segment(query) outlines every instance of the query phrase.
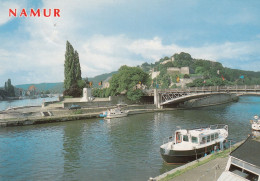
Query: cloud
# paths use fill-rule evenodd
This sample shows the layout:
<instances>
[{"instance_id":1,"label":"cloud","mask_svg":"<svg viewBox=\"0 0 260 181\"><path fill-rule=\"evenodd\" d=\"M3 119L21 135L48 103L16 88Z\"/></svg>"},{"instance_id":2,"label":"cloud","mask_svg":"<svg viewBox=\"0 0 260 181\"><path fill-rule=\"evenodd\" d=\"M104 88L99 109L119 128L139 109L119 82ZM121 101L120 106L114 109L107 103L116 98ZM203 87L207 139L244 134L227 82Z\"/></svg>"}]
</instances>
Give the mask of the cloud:
<instances>
[{"instance_id":1,"label":"cloud","mask_svg":"<svg viewBox=\"0 0 260 181\"><path fill-rule=\"evenodd\" d=\"M164 44L164 37L160 34L145 38L136 37L129 35L125 32L114 34L97 33L91 29L94 21L100 20L87 17L90 15L100 14L103 10L127 2L114 0L86 1L77 0L72 2L68 0L62 1L43 0L40 8L61 8L61 18L56 18L52 17L48 18L27 18L21 19L21 26L18 28L25 38L20 41L11 38L4 41L0 47L0 82L4 82L8 78L12 78L12 82L17 84L26 83L53 82L63 81L64 77L63 69L66 41L69 40L79 54L83 77L89 77L117 70L122 65L136 66L146 62L152 63L165 56L171 56L175 53L186 52L191 54L193 58L209 59L222 62L226 66L230 66L233 68L249 69L260 70L260 66L257 62L259 55L260 44L259 39L252 41L242 41L234 42L228 41L216 43L203 43L199 46L188 46L180 45L173 41ZM8 21L5 16L2 20L0 15L0 25ZM5 44L12 44L15 48L6 47ZM10 4L6 2L4 6L9 8ZM29 4L25 4L19 7L27 7ZM253 55L256 61L250 61ZM12 3L17 5L16 1Z\"/></svg>"},{"instance_id":2,"label":"cloud","mask_svg":"<svg viewBox=\"0 0 260 181\"><path fill-rule=\"evenodd\" d=\"M9 9L20 9L21 6L19 6L24 3L23 2L22 0L20 3L20 5L19 4L15 2L6 1L2 2L1 1L0 12L1 12L0 15L0 26L6 23L13 18L9 17Z\"/></svg>"},{"instance_id":3,"label":"cloud","mask_svg":"<svg viewBox=\"0 0 260 181\"><path fill-rule=\"evenodd\" d=\"M163 44L161 38L157 37L150 39L132 39L124 35L109 36L99 35L94 35L87 40L82 40L72 44L79 53L80 60L82 71L82 77L89 77L117 70L122 65L136 66L146 62L152 63L165 56L170 56L175 53L186 52L190 53L193 58L197 58L213 60L222 62L225 66L232 65L233 68L242 68L242 69L254 67L256 71L260 69L260 65L248 63L248 55L259 55L258 50L260 47L260 43L256 41L254 42L228 42L221 44L209 44L198 47L184 47L173 43L168 45ZM19 53L12 52L4 50L0 50L2 61L0 63L1 67L5 67L5 72L14 72L14 73L22 71L24 76L26 75L28 79L22 78L28 82L52 82L63 81L63 69L66 39L60 36L55 34L56 35L45 37L38 36L38 39L33 39L27 42L27 46L23 47ZM241 62L240 65L233 63L237 61ZM0 73L3 74L3 70L0 69ZM47 31L46 33L53 34Z\"/></svg>"},{"instance_id":4,"label":"cloud","mask_svg":"<svg viewBox=\"0 0 260 181\"><path fill-rule=\"evenodd\" d=\"M191 54L193 58L204 59L215 60L220 61L223 59L237 59L242 60L250 54L259 54L258 50L260 47L260 41L238 42L227 42L220 44L207 44L200 46L195 47L189 46L191 47L180 46L174 43L169 45L163 45L162 40L158 37L156 37L151 40L141 39L143 40L135 40L129 45L129 49L133 52L139 54L144 58L156 60L165 56L170 56L174 54L174 53L187 52Z\"/></svg>"}]
</instances>

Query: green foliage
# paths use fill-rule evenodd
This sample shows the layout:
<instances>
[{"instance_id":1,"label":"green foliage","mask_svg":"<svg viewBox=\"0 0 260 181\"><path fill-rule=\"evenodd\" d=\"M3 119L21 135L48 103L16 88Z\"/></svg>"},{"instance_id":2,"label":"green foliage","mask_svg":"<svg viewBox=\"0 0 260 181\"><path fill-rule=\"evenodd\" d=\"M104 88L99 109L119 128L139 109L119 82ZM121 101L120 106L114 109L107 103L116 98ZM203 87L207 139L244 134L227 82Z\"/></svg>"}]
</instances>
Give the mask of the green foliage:
<instances>
[{"instance_id":1,"label":"green foliage","mask_svg":"<svg viewBox=\"0 0 260 181\"><path fill-rule=\"evenodd\" d=\"M82 79L81 76L81 71L79 59L78 53L76 50L74 53L74 49L72 45L67 41L66 46L65 58L64 69L64 76L65 78L64 83L64 87L65 89L69 89L75 82Z\"/></svg>"},{"instance_id":2,"label":"green foliage","mask_svg":"<svg viewBox=\"0 0 260 181\"><path fill-rule=\"evenodd\" d=\"M144 72L149 72L151 68L151 65L146 62L142 64L141 67Z\"/></svg>"},{"instance_id":3,"label":"green foliage","mask_svg":"<svg viewBox=\"0 0 260 181\"><path fill-rule=\"evenodd\" d=\"M164 74L160 80L161 86L161 88L165 89L168 88L171 82L170 76L168 74Z\"/></svg>"},{"instance_id":4,"label":"green foliage","mask_svg":"<svg viewBox=\"0 0 260 181\"><path fill-rule=\"evenodd\" d=\"M73 98L73 96L64 96L64 98Z\"/></svg>"},{"instance_id":5,"label":"green foliage","mask_svg":"<svg viewBox=\"0 0 260 181\"><path fill-rule=\"evenodd\" d=\"M194 71L195 74L190 74L189 77L196 77L201 78L191 83L187 84L187 86L210 86L233 85L260 85L260 72L247 71L232 69L224 67L221 63L207 60L197 59L193 59L190 54L182 52L179 54L173 54L174 60L173 62L169 62L165 64L159 64L164 61L165 61L167 57L161 59L153 64L144 64L148 67L149 66L155 70L153 71L160 71L160 75L155 79L154 78L152 87L156 86L156 81L160 86L161 89L167 87L167 79L165 75L167 74L167 68L172 67L189 67L192 73ZM181 78L188 78L187 74L183 76L175 74L170 76L172 83L176 83L176 76L179 76ZM242 74L244 77L242 80L240 77ZM224 77L224 82L222 78L222 77ZM204 81L205 79L205 83L203 83Z\"/></svg>"},{"instance_id":6,"label":"green foliage","mask_svg":"<svg viewBox=\"0 0 260 181\"><path fill-rule=\"evenodd\" d=\"M78 87L82 90L86 85L86 82L83 80L78 80L77 83Z\"/></svg>"},{"instance_id":7,"label":"green foliage","mask_svg":"<svg viewBox=\"0 0 260 181\"><path fill-rule=\"evenodd\" d=\"M47 90L43 93L46 94L50 94L50 92L51 91Z\"/></svg>"},{"instance_id":8,"label":"green foliage","mask_svg":"<svg viewBox=\"0 0 260 181\"><path fill-rule=\"evenodd\" d=\"M78 109L78 110L73 111L73 114L82 114L83 113L82 110Z\"/></svg>"},{"instance_id":9,"label":"green foliage","mask_svg":"<svg viewBox=\"0 0 260 181\"><path fill-rule=\"evenodd\" d=\"M109 97L110 96L110 92L108 88L102 88L104 89L97 88L93 88L92 91L92 95L95 97L102 97L100 98Z\"/></svg>"},{"instance_id":10,"label":"green foliage","mask_svg":"<svg viewBox=\"0 0 260 181\"><path fill-rule=\"evenodd\" d=\"M178 85L174 84L169 88L177 88L177 86Z\"/></svg>"},{"instance_id":11,"label":"green foliage","mask_svg":"<svg viewBox=\"0 0 260 181\"><path fill-rule=\"evenodd\" d=\"M188 83L187 86L188 87L196 87L211 86L222 86L229 85L233 85L235 84L227 80L222 80L224 79L217 77L213 77L215 78L208 79L204 80L206 79L195 79L192 83Z\"/></svg>"},{"instance_id":12,"label":"green foliage","mask_svg":"<svg viewBox=\"0 0 260 181\"><path fill-rule=\"evenodd\" d=\"M6 93L7 91L7 96L14 97L15 97L15 92L14 87L11 83L11 79L8 79L6 83L5 81L5 88L4 86Z\"/></svg>"},{"instance_id":13,"label":"green foliage","mask_svg":"<svg viewBox=\"0 0 260 181\"><path fill-rule=\"evenodd\" d=\"M75 64L74 57L75 59L74 53L74 49L72 45L67 41L66 44L65 60L64 67L64 87L65 89L69 89L72 85L75 79L75 71L74 66L75 68Z\"/></svg>"},{"instance_id":14,"label":"green foliage","mask_svg":"<svg viewBox=\"0 0 260 181\"><path fill-rule=\"evenodd\" d=\"M191 67L192 63L193 65L193 60L190 54L182 52L179 54L175 54L173 55L174 59L173 65L176 67Z\"/></svg>"},{"instance_id":15,"label":"green foliage","mask_svg":"<svg viewBox=\"0 0 260 181\"><path fill-rule=\"evenodd\" d=\"M188 79L191 77L187 74L186 73L183 77L183 78Z\"/></svg>"},{"instance_id":16,"label":"green foliage","mask_svg":"<svg viewBox=\"0 0 260 181\"><path fill-rule=\"evenodd\" d=\"M71 87L63 92L63 95L66 96L81 97L82 97L82 89L79 88L77 84L73 84Z\"/></svg>"},{"instance_id":17,"label":"green foliage","mask_svg":"<svg viewBox=\"0 0 260 181\"><path fill-rule=\"evenodd\" d=\"M138 82L141 82L141 84L146 85L149 80L149 75L142 70L141 68L135 67L129 67L125 65L121 67L120 68L117 74L114 74L110 80L110 84L109 91L106 91L107 95L108 93L112 96L118 95L119 94L124 91L126 91L127 98L134 101L140 99L142 93L140 90L136 89L136 85L140 83Z\"/></svg>"},{"instance_id":18,"label":"green foliage","mask_svg":"<svg viewBox=\"0 0 260 181\"><path fill-rule=\"evenodd\" d=\"M74 54L75 58L74 56L75 66L75 80L82 80L81 73L81 69L79 60L79 56L77 51L75 51L75 56Z\"/></svg>"},{"instance_id":19,"label":"green foliage","mask_svg":"<svg viewBox=\"0 0 260 181\"><path fill-rule=\"evenodd\" d=\"M1 89L0 90L0 98L4 98L8 96L6 91Z\"/></svg>"},{"instance_id":20,"label":"green foliage","mask_svg":"<svg viewBox=\"0 0 260 181\"><path fill-rule=\"evenodd\" d=\"M197 66L195 70L195 74L198 74L203 75L203 74L205 71L204 67L200 66Z\"/></svg>"},{"instance_id":21,"label":"green foliage","mask_svg":"<svg viewBox=\"0 0 260 181\"><path fill-rule=\"evenodd\" d=\"M143 95L143 94L142 90L138 89L129 89L127 92L127 98L133 101L140 100L140 99Z\"/></svg>"},{"instance_id":22,"label":"green foliage","mask_svg":"<svg viewBox=\"0 0 260 181\"><path fill-rule=\"evenodd\" d=\"M65 95L69 95L78 97L80 95L77 93L81 92L82 88L85 87L84 83L86 82L82 81L81 74L81 70L80 65L78 52L73 50L75 49L73 47L67 40L66 47L65 57L64 70L64 78L65 76L64 82L64 86L65 90L63 94Z\"/></svg>"}]
</instances>

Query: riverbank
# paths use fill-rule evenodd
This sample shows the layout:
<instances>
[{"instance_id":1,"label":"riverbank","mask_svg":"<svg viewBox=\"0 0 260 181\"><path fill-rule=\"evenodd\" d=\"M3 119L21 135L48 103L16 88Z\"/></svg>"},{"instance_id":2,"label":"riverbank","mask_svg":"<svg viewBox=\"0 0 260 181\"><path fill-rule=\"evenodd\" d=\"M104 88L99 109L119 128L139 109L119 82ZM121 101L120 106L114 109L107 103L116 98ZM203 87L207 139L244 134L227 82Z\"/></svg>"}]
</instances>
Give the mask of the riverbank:
<instances>
[{"instance_id":1,"label":"riverbank","mask_svg":"<svg viewBox=\"0 0 260 181\"><path fill-rule=\"evenodd\" d=\"M229 153L235 149L245 141L242 141L232 145L231 150L230 148L207 156L186 164L182 166L176 168L170 171L158 176L154 178L150 178L149 181L179 181L190 180L191 178L194 180L206 181L211 180L217 180L218 178L225 169L228 159Z\"/></svg>"},{"instance_id":2,"label":"riverbank","mask_svg":"<svg viewBox=\"0 0 260 181\"><path fill-rule=\"evenodd\" d=\"M62 101L57 101L43 102L41 106L32 106L18 107L3 111L0 112L0 127L17 126L21 126L46 123L61 122L77 120L95 118L99 118L100 113L107 110L115 108L118 103L127 104L127 100L123 97L113 97L111 100L107 98L97 98L91 102L80 102L80 98L67 98ZM206 97L202 99L195 99L196 106L187 106L175 108L162 108L158 109L154 104L128 104L124 109L129 110L129 115L134 114L165 111L174 110L195 108L214 105L219 104L223 104L231 101L235 101L234 97L231 98L230 95L219 95L220 97L216 96L212 96ZM78 110L70 110L68 109L72 104L80 105L82 108Z\"/></svg>"},{"instance_id":3,"label":"riverbank","mask_svg":"<svg viewBox=\"0 0 260 181\"><path fill-rule=\"evenodd\" d=\"M58 109L53 108L53 109L44 110L40 107L33 107L29 108L27 107L22 110L18 111L23 113L23 115L28 115L23 117L18 118L14 118L0 119L0 127L19 126L21 126L39 124L47 123L60 122L79 120L85 119L98 118L101 112L114 107L89 108L76 110ZM159 112L173 110L177 110L173 108L162 109L150 108L154 106L148 105L130 105L132 106L128 106L129 115L138 114L148 113L153 112ZM54 113L54 116L48 116L44 117L40 116L40 111L45 112L49 112L53 115ZM29 109L29 111L38 111L36 112L25 112L24 113L25 109ZM19 114L17 110L16 113L13 112L12 114Z\"/></svg>"}]
</instances>

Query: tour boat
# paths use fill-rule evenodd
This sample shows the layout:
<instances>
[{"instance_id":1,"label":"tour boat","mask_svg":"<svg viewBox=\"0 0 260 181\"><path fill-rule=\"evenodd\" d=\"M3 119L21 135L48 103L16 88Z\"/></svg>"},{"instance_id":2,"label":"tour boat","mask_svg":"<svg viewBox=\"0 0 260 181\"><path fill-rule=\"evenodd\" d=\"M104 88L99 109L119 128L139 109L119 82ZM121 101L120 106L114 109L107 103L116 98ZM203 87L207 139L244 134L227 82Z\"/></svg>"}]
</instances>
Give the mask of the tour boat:
<instances>
[{"instance_id":1,"label":"tour boat","mask_svg":"<svg viewBox=\"0 0 260 181\"><path fill-rule=\"evenodd\" d=\"M255 115L257 116L254 116L254 119L256 120L250 120L251 126L254 131L260 131L260 121L259 116Z\"/></svg>"},{"instance_id":2,"label":"tour boat","mask_svg":"<svg viewBox=\"0 0 260 181\"><path fill-rule=\"evenodd\" d=\"M103 117L109 119L113 118L124 117L128 115L128 111L124 110L122 110L119 108L113 108L115 109L111 109L103 112L103 114L100 114L100 117Z\"/></svg>"},{"instance_id":3,"label":"tour boat","mask_svg":"<svg viewBox=\"0 0 260 181\"><path fill-rule=\"evenodd\" d=\"M192 161L212 152L220 149L223 150L225 141L228 136L228 125L212 125L206 128L186 129L180 129L174 132L174 136L169 137L166 142L160 146L160 151L161 155L165 162L175 164L181 164L186 163Z\"/></svg>"}]
</instances>

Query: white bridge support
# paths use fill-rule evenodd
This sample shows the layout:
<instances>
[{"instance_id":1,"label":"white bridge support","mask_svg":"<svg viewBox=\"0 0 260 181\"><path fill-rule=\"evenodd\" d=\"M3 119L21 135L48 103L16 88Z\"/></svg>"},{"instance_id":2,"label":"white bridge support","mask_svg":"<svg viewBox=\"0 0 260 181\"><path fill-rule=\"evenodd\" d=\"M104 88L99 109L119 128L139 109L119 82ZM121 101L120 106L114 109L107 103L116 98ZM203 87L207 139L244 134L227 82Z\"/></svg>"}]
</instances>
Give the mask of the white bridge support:
<instances>
[{"instance_id":1,"label":"white bridge support","mask_svg":"<svg viewBox=\"0 0 260 181\"><path fill-rule=\"evenodd\" d=\"M200 97L209 96L217 94L236 94L237 96L248 95L260 95L260 85L244 85L240 86L236 85L237 86L220 86L200 87L195 87L183 89L154 89L153 93L154 95L154 103L158 109L163 107L163 105L175 103L184 102L188 100Z\"/></svg>"},{"instance_id":2,"label":"white bridge support","mask_svg":"<svg viewBox=\"0 0 260 181\"><path fill-rule=\"evenodd\" d=\"M159 97L158 90L156 89L154 89L154 104L155 104L157 108L161 108L160 101L161 103L160 95Z\"/></svg>"}]
</instances>

